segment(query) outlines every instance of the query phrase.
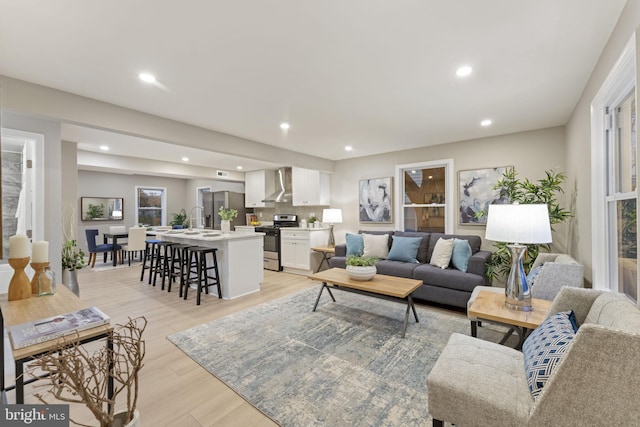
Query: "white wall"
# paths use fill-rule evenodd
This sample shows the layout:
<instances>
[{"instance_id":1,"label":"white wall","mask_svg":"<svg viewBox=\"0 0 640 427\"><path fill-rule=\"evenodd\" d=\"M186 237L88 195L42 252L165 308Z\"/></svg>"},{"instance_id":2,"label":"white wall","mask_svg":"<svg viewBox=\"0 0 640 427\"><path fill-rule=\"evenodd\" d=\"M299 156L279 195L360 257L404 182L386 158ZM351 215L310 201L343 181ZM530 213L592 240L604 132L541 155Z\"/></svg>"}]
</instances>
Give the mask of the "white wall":
<instances>
[{"instance_id":1,"label":"white wall","mask_svg":"<svg viewBox=\"0 0 640 427\"><path fill-rule=\"evenodd\" d=\"M603 51L587 85L566 127L567 155L567 170L570 180L577 187L577 195L575 199L575 209L578 213L576 220L570 225L575 231L571 233L573 240L569 242L569 251L571 255L585 265L585 277L591 282L594 262L604 262L604 260L593 261L592 256L591 183L591 175L590 171L591 159L590 145L591 141L590 105L594 97L622 52L624 47L640 24L640 0L629 0L610 38ZM640 82L640 75L637 68L636 82Z\"/></svg>"},{"instance_id":2,"label":"white wall","mask_svg":"<svg viewBox=\"0 0 640 427\"><path fill-rule=\"evenodd\" d=\"M358 215L358 182L362 179L395 176L395 165L452 158L454 162L455 176L455 203L457 208L458 194L458 171L462 170L504 166L515 166L520 178L528 178L535 181L544 177L544 170L555 169L564 172L565 162L565 144L563 126L545 129L434 146L336 162L335 171L331 178L331 207L343 209L343 223L334 227L337 242L342 244L346 232L355 232L361 228L389 230L396 227L392 224L371 225L360 227ZM456 223L454 229L455 233L479 235L484 238L485 227L462 225ZM554 244L561 250L565 247L567 239L565 231L559 228L554 235ZM491 242L483 242L483 247L491 249ZM394 203L399 195L395 194Z\"/></svg>"}]
</instances>

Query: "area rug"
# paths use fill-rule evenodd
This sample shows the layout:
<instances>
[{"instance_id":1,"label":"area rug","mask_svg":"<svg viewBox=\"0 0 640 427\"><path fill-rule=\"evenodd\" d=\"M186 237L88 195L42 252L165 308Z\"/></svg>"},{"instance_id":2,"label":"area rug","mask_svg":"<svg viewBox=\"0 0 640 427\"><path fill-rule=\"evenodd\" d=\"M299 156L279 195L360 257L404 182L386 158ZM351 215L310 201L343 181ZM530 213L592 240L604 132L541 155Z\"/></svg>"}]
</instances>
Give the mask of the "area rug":
<instances>
[{"instance_id":1,"label":"area rug","mask_svg":"<svg viewBox=\"0 0 640 427\"><path fill-rule=\"evenodd\" d=\"M311 312L319 287L315 287L166 337L185 353L266 415L283 426L425 426L431 424L427 404L426 378L451 334L455 332L469 334L469 323L464 315L423 305L416 306L420 323L410 320L404 340L400 337L405 308L402 304L338 291L333 292L337 302L333 303L325 291L316 312ZM498 341L504 329L487 325L479 330L480 337Z\"/></svg>"},{"instance_id":2,"label":"area rug","mask_svg":"<svg viewBox=\"0 0 640 427\"><path fill-rule=\"evenodd\" d=\"M142 263L138 261L134 262L131 263L131 266L128 265L128 261L123 264L118 264L114 267L111 262L110 260L109 262L100 264L96 264L95 267L89 269L94 272L110 271L111 270L132 267L140 267Z\"/></svg>"}]
</instances>

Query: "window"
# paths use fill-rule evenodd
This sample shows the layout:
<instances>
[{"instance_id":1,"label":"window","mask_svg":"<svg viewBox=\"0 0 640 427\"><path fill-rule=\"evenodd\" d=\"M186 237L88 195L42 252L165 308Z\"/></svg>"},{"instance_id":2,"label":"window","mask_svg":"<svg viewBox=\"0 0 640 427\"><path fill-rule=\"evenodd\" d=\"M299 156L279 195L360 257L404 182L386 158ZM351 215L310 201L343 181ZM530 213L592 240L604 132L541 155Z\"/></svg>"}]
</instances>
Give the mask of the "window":
<instances>
[{"instance_id":1,"label":"window","mask_svg":"<svg viewBox=\"0 0 640 427\"><path fill-rule=\"evenodd\" d=\"M396 172L398 187L396 194L400 194L398 222L398 228L407 231L413 231L451 233L453 225L453 187L452 183L453 165L451 160L438 161L396 166Z\"/></svg>"},{"instance_id":2,"label":"window","mask_svg":"<svg viewBox=\"0 0 640 427\"><path fill-rule=\"evenodd\" d=\"M166 224L166 188L136 187L136 216L138 224L154 226L158 226Z\"/></svg>"},{"instance_id":3,"label":"window","mask_svg":"<svg viewBox=\"0 0 640 427\"><path fill-rule=\"evenodd\" d=\"M593 287L597 289L608 289L624 293L631 299L638 302L637 247L637 158L636 91L636 52L634 35L629 41L622 54L592 102L591 117L592 228Z\"/></svg>"}]
</instances>

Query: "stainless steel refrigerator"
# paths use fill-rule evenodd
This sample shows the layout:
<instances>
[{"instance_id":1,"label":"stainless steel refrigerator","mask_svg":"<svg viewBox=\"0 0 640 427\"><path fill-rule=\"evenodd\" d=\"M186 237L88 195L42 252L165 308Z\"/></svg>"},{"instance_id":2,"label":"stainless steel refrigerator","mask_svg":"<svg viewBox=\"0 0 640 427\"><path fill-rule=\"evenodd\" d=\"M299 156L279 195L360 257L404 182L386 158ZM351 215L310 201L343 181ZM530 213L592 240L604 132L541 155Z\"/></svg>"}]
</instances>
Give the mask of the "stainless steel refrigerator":
<instances>
[{"instance_id":1,"label":"stainless steel refrigerator","mask_svg":"<svg viewBox=\"0 0 640 427\"><path fill-rule=\"evenodd\" d=\"M238 213L237 217L231 221L232 231L234 226L241 225L245 225L246 220L245 211L245 197L244 193L240 193L227 191L204 193L204 218L205 228L221 230L221 219L218 210L222 206L226 209L236 209Z\"/></svg>"}]
</instances>

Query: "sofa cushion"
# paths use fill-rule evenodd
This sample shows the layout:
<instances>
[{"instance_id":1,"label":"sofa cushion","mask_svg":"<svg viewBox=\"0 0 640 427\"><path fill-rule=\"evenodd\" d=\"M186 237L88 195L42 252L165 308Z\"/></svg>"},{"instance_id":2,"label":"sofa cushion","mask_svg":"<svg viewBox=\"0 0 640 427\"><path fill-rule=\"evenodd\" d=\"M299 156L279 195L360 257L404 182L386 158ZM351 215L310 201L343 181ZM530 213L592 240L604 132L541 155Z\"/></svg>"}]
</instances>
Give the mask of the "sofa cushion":
<instances>
[{"instance_id":1,"label":"sofa cushion","mask_svg":"<svg viewBox=\"0 0 640 427\"><path fill-rule=\"evenodd\" d=\"M362 235L358 234L346 233L345 239L346 241L346 256L362 256L364 249L364 243Z\"/></svg>"},{"instance_id":2,"label":"sofa cushion","mask_svg":"<svg viewBox=\"0 0 640 427\"><path fill-rule=\"evenodd\" d=\"M403 237L394 235L392 236L393 242L387 258L389 260L414 263L418 263L417 255L422 239L421 237Z\"/></svg>"},{"instance_id":3,"label":"sofa cushion","mask_svg":"<svg viewBox=\"0 0 640 427\"><path fill-rule=\"evenodd\" d=\"M414 271L414 279L422 280L425 284L462 291L469 292L469 296L475 287L484 284L484 277L480 275L463 272L453 268L444 269L428 264L419 264Z\"/></svg>"},{"instance_id":4,"label":"sofa cushion","mask_svg":"<svg viewBox=\"0 0 640 427\"><path fill-rule=\"evenodd\" d=\"M436 243L429 262L432 265L445 269L449 266L450 261L453 250L454 239L446 239L440 238Z\"/></svg>"},{"instance_id":5,"label":"sofa cushion","mask_svg":"<svg viewBox=\"0 0 640 427\"><path fill-rule=\"evenodd\" d=\"M376 263L376 269L378 274L400 277L411 279L413 278L413 273L415 269L419 264L406 262L393 261L386 259L388 260L381 260Z\"/></svg>"},{"instance_id":6,"label":"sofa cushion","mask_svg":"<svg viewBox=\"0 0 640 427\"><path fill-rule=\"evenodd\" d=\"M522 348L528 385L533 398L537 399L544 386L551 376L553 371L569 347L575 336L574 324L575 318L573 311L565 311L553 314L545 319L541 325L532 332L525 342ZM569 318L573 316L574 322Z\"/></svg>"},{"instance_id":7,"label":"sofa cushion","mask_svg":"<svg viewBox=\"0 0 640 427\"><path fill-rule=\"evenodd\" d=\"M454 238L463 239L468 241L470 245L473 254L477 253L481 249L482 240L480 236L470 235L458 235L438 233L432 233L429 237L429 246L427 255L427 259L431 259L432 252L439 238L449 239Z\"/></svg>"},{"instance_id":8,"label":"sofa cushion","mask_svg":"<svg viewBox=\"0 0 640 427\"><path fill-rule=\"evenodd\" d=\"M469 259L472 255L471 248L467 240L454 238L452 257L451 255L451 264L457 269L463 272L467 271Z\"/></svg>"},{"instance_id":9,"label":"sofa cushion","mask_svg":"<svg viewBox=\"0 0 640 427\"><path fill-rule=\"evenodd\" d=\"M429 259L427 255L429 245L429 241L430 233L418 232L412 232L396 231L393 236L406 237L421 237L422 239L416 258L420 263L428 263Z\"/></svg>"},{"instance_id":10,"label":"sofa cushion","mask_svg":"<svg viewBox=\"0 0 640 427\"><path fill-rule=\"evenodd\" d=\"M389 234L376 235L366 233L368 234L362 234L364 243L364 247L363 256L372 256L378 258L383 259L387 258L389 250L388 242L389 242Z\"/></svg>"}]
</instances>

